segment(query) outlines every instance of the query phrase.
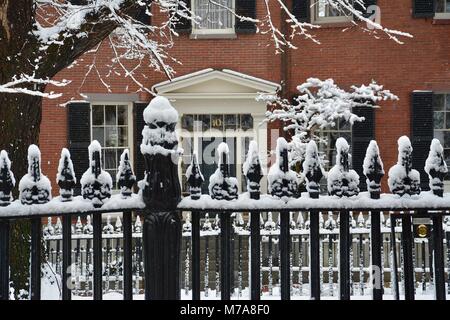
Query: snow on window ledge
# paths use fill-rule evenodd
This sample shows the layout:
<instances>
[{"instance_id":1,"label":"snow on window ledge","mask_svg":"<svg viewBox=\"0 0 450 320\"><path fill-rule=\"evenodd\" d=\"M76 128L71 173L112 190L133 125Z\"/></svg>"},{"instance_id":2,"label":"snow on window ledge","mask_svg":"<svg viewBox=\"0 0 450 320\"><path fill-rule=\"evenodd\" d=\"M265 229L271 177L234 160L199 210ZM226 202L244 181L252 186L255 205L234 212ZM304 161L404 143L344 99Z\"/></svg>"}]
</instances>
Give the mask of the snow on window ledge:
<instances>
[{"instance_id":1,"label":"snow on window ledge","mask_svg":"<svg viewBox=\"0 0 450 320\"><path fill-rule=\"evenodd\" d=\"M434 19L437 20L443 19L446 20L448 20L446 19L450 20L450 12L445 12L447 13L439 12L441 13L437 12L439 13L435 13Z\"/></svg>"},{"instance_id":2,"label":"snow on window ledge","mask_svg":"<svg viewBox=\"0 0 450 320\"><path fill-rule=\"evenodd\" d=\"M194 29L190 35L190 39L235 39L238 37L237 36L234 29Z\"/></svg>"}]
</instances>

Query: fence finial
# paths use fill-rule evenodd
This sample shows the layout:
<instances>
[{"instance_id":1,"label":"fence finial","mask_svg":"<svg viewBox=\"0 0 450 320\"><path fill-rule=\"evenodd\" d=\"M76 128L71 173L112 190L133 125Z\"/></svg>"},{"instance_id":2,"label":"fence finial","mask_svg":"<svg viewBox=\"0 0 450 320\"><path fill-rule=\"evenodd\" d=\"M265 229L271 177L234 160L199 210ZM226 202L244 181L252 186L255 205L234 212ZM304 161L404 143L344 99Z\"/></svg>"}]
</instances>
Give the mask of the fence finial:
<instances>
[{"instance_id":1,"label":"fence finial","mask_svg":"<svg viewBox=\"0 0 450 320\"><path fill-rule=\"evenodd\" d=\"M196 200L200 199L202 191L202 184L205 180L200 170L198 163L197 155L195 151L192 155L191 163L190 165L186 170L186 176L189 187L190 195L191 199Z\"/></svg>"},{"instance_id":2,"label":"fence finial","mask_svg":"<svg viewBox=\"0 0 450 320\"><path fill-rule=\"evenodd\" d=\"M51 199L51 185L50 181L41 171L41 153L39 149L36 145L30 145L28 149L28 173L22 177L19 183L19 190L20 194L19 196L21 203L29 205L34 204L41 204L49 202Z\"/></svg>"},{"instance_id":3,"label":"fence finial","mask_svg":"<svg viewBox=\"0 0 450 320\"><path fill-rule=\"evenodd\" d=\"M420 194L420 175L418 171L412 168L412 153L413 149L410 141L407 136L403 136L398 139L398 160L397 164L390 168L388 182L391 192L400 196L407 194L414 195Z\"/></svg>"},{"instance_id":4,"label":"fence finial","mask_svg":"<svg viewBox=\"0 0 450 320\"><path fill-rule=\"evenodd\" d=\"M250 195L250 198L256 200L260 199L260 182L263 176L263 170L260 162L258 150L258 146L256 141L252 140L249 145L249 149L246 160L243 165L243 173L247 180L247 189Z\"/></svg>"},{"instance_id":5,"label":"fence finial","mask_svg":"<svg viewBox=\"0 0 450 320\"><path fill-rule=\"evenodd\" d=\"M309 193L310 197L315 199L319 198L320 190L320 181L324 175L324 171L320 162L317 145L312 139L308 144L306 150L306 154L305 159L303 163L303 172L305 176L307 181L306 188Z\"/></svg>"},{"instance_id":6,"label":"fence finial","mask_svg":"<svg viewBox=\"0 0 450 320\"><path fill-rule=\"evenodd\" d=\"M371 140L367 149L363 164L363 172L367 179L366 180L368 190L372 199L379 199L381 191L381 180L385 173L383 167L383 163L380 156L379 148L376 141Z\"/></svg>"},{"instance_id":7,"label":"fence finial","mask_svg":"<svg viewBox=\"0 0 450 320\"><path fill-rule=\"evenodd\" d=\"M223 142L218 145L217 152L219 158L218 167L215 172L211 175L209 185L209 192L212 199L223 200L232 200L238 198L238 183L236 177L229 177L229 165L228 161L229 149L226 143Z\"/></svg>"},{"instance_id":8,"label":"fence finial","mask_svg":"<svg viewBox=\"0 0 450 320\"><path fill-rule=\"evenodd\" d=\"M11 162L6 151L2 150L0 153L0 206L5 206L9 205L13 198L12 195L12 191L15 185L15 178L13 173L11 170Z\"/></svg>"},{"instance_id":9,"label":"fence finial","mask_svg":"<svg viewBox=\"0 0 450 320\"><path fill-rule=\"evenodd\" d=\"M60 189L59 193L61 197L61 201L71 201L73 196L73 189L76 184L76 178L74 170L73 164L69 150L64 147L61 152L61 156L59 162L58 170L56 178L57 179L57 183Z\"/></svg>"},{"instance_id":10,"label":"fence finial","mask_svg":"<svg viewBox=\"0 0 450 320\"><path fill-rule=\"evenodd\" d=\"M122 197L124 199L131 197L133 187L136 181L136 176L134 175L129 155L129 150L125 149L122 153L120 158L120 162L117 174L116 179L118 183L118 187L120 188Z\"/></svg>"},{"instance_id":11,"label":"fence finial","mask_svg":"<svg viewBox=\"0 0 450 320\"><path fill-rule=\"evenodd\" d=\"M444 187L444 179L448 171L447 165L444 158L443 151L443 147L438 139L433 139L431 143L428 157L425 163L425 171L429 176L429 186L435 196L443 197Z\"/></svg>"}]
</instances>

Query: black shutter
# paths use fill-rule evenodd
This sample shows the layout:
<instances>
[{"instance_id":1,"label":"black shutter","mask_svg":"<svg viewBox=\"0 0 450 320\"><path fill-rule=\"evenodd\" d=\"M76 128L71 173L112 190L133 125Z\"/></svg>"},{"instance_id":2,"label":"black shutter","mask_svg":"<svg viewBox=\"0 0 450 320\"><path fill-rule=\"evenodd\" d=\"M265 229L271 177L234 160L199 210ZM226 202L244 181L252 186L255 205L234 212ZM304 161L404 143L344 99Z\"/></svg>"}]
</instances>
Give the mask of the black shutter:
<instances>
[{"instance_id":1,"label":"black shutter","mask_svg":"<svg viewBox=\"0 0 450 320\"><path fill-rule=\"evenodd\" d=\"M71 158L73 162L75 174L77 179L77 183L74 189L74 195L81 195L81 189L80 180L83 173L87 170L89 166L88 147L91 141L90 132L90 104L81 102L79 103L69 103L67 109L68 114L67 118L68 124L68 148L71 154Z\"/></svg>"},{"instance_id":2,"label":"black shutter","mask_svg":"<svg viewBox=\"0 0 450 320\"><path fill-rule=\"evenodd\" d=\"M434 17L434 0L413 0L413 17L417 18L421 18Z\"/></svg>"},{"instance_id":3,"label":"black shutter","mask_svg":"<svg viewBox=\"0 0 450 320\"><path fill-rule=\"evenodd\" d=\"M256 19L256 0L236 0L236 8L235 10L237 15L241 16ZM256 25L254 22L246 21L242 21L236 17L235 28L236 33L256 33Z\"/></svg>"},{"instance_id":4,"label":"black shutter","mask_svg":"<svg viewBox=\"0 0 450 320\"><path fill-rule=\"evenodd\" d=\"M149 12L152 9L147 4L150 1L146 1L146 4L147 5L141 6L138 9L138 11L135 19L145 25L151 25L151 19L152 17L146 13L148 7Z\"/></svg>"},{"instance_id":5,"label":"black shutter","mask_svg":"<svg viewBox=\"0 0 450 320\"><path fill-rule=\"evenodd\" d=\"M433 123L433 93L429 91L412 92L411 115L411 131L412 135L411 139L413 150L413 168L420 172L421 184L422 190L429 190L429 179L424 170L425 162L428 155L431 142L434 136Z\"/></svg>"},{"instance_id":6,"label":"black shutter","mask_svg":"<svg viewBox=\"0 0 450 320\"><path fill-rule=\"evenodd\" d=\"M178 16L178 20L175 24L175 30L179 33L191 33L192 29L192 21L189 19L185 17ZM182 0L186 5L187 9L191 9L191 0ZM179 10L183 10L184 6L179 5ZM191 13L185 11L185 14L188 15Z\"/></svg>"},{"instance_id":7,"label":"black shutter","mask_svg":"<svg viewBox=\"0 0 450 320\"><path fill-rule=\"evenodd\" d=\"M367 10L371 5L375 5L377 4L377 0L363 0L362 2L364 3L365 7L365 8L361 6L359 2L355 2L354 4L354 8L362 12L364 17L370 17L373 13L372 11L371 13L367 12Z\"/></svg>"},{"instance_id":8,"label":"black shutter","mask_svg":"<svg viewBox=\"0 0 450 320\"><path fill-rule=\"evenodd\" d=\"M140 151L140 146L142 142L142 131L145 125L143 114L145 108L147 107L148 103L144 103L138 102L140 103L134 103L133 109L134 123L134 171L138 181L144 179L145 165L145 161L143 156Z\"/></svg>"},{"instance_id":9,"label":"black shutter","mask_svg":"<svg viewBox=\"0 0 450 320\"><path fill-rule=\"evenodd\" d=\"M367 191L366 179L363 173L363 163L365 156L367 148L371 140L375 139L375 113L373 108L369 107L360 106L360 107L353 107L353 113L357 115L365 118L365 120L361 122L354 122L352 129L352 165L353 169L357 172L360 177L360 189L363 191Z\"/></svg>"},{"instance_id":10,"label":"black shutter","mask_svg":"<svg viewBox=\"0 0 450 320\"><path fill-rule=\"evenodd\" d=\"M310 17L311 5L310 0L293 0L293 4L292 13L296 18L298 21L303 22L310 22Z\"/></svg>"}]
</instances>

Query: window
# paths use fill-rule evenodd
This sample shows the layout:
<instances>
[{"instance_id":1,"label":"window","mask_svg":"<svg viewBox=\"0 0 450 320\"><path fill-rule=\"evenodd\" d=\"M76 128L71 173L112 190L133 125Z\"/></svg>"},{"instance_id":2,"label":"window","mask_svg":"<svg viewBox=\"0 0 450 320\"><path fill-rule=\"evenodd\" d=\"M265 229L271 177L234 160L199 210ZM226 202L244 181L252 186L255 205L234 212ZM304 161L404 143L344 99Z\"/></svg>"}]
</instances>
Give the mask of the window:
<instances>
[{"instance_id":1,"label":"window","mask_svg":"<svg viewBox=\"0 0 450 320\"><path fill-rule=\"evenodd\" d=\"M194 33L201 34L217 34L234 33L234 16L229 9L233 9L233 4L234 0L215 0L213 4L210 0L193 0L193 10L196 17L197 15L197 23L193 23L193 27Z\"/></svg>"},{"instance_id":2,"label":"window","mask_svg":"<svg viewBox=\"0 0 450 320\"><path fill-rule=\"evenodd\" d=\"M318 23L339 22L344 22L352 19L352 16L341 9L336 8L333 4L333 0L317 0L311 7L313 20Z\"/></svg>"},{"instance_id":3,"label":"window","mask_svg":"<svg viewBox=\"0 0 450 320\"><path fill-rule=\"evenodd\" d=\"M130 148L130 124L131 117L129 114L131 108L125 104L108 104L104 105L98 104L93 104L91 109L92 115L92 140L98 140L102 146L102 168L111 174L113 181L114 188L117 189L116 180L117 167L119 166L120 156L124 149Z\"/></svg>"},{"instance_id":4,"label":"window","mask_svg":"<svg viewBox=\"0 0 450 320\"><path fill-rule=\"evenodd\" d=\"M436 13L445 13L450 14L450 0L436 0Z\"/></svg>"},{"instance_id":5,"label":"window","mask_svg":"<svg viewBox=\"0 0 450 320\"><path fill-rule=\"evenodd\" d=\"M433 96L434 124L434 137L440 140L441 143L444 148L444 157L446 162L449 167L450 165L450 94L437 94ZM446 180L450 180L450 174L447 173Z\"/></svg>"},{"instance_id":6,"label":"window","mask_svg":"<svg viewBox=\"0 0 450 320\"><path fill-rule=\"evenodd\" d=\"M205 131L212 130L225 131L229 130L236 131L244 131L253 130L253 118L251 114L201 114L197 115L187 114L182 116L182 129L192 132L195 131Z\"/></svg>"}]
</instances>

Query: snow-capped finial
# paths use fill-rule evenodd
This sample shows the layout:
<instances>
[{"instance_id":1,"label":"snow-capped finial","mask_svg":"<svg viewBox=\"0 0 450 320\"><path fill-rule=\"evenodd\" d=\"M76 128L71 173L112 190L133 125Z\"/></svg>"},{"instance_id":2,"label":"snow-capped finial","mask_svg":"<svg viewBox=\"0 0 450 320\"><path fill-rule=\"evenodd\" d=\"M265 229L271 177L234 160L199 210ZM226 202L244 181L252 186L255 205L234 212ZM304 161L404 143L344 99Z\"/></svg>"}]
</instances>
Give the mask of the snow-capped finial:
<instances>
[{"instance_id":1,"label":"snow-capped finial","mask_svg":"<svg viewBox=\"0 0 450 320\"><path fill-rule=\"evenodd\" d=\"M305 225L303 214L304 213L300 212L298 213L297 222L297 228L300 229L304 229Z\"/></svg>"},{"instance_id":2,"label":"snow-capped finial","mask_svg":"<svg viewBox=\"0 0 450 320\"><path fill-rule=\"evenodd\" d=\"M202 226L202 230L205 231L212 231L212 226L211 222L209 218L209 214L207 212L205 215L204 222Z\"/></svg>"},{"instance_id":3,"label":"snow-capped finial","mask_svg":"<svg viewBox=\"0 0 450 320\"><path fill-rule=\"evenodd\" d=\"M256 141L252 140L249 145L249 149L246 160L243 165L243 173L247 180L247 189L250 195L250 198L256 200L260 199L260 182L263 176L263 170L260 162L258 150L258 146Z\"/></svg>"},{"instance_id":4,"label":"snow-capped finial","mask_svg":"<svg viewBox=\"0 0 450 320\"><path fill-rule=\"evenodd\" d=\"M49 180L46 176L42 174L41 169L41 154L39 148L35 145L30 145L28 149L28 173L23 176L19 183L19 190L20 194L19 197L22 204L42 204L47 202L51 200L51 184Z\"/></svg>"},{"instance_id":5,"label":"snow-capped finial","mask_svg":"<svg viewBox=\"0 0 450 320\"><path fill-rule=\"evenodd\" d=\"M43 235L46 236L50 236L54 234L55 232L55 230L52 224L52 218L50 217L48 217L47 224L43 229Z\"/></svg>"},{"instance_id":6,"label":"snow-capped finial","mask_svg":"<svg viewBox=\"0 0 450 320\"><path fill-rule=\"evenodd\" d=\"M0 153L0 206L5 206L9 205L12 200L12 191L16 183L14 175L11 169L11 162L6 151L3 149Z\"/></svg>"},{"instance_id":7,"label":"snow-capped finial","mask_svg":"<svg viewBox=\"0 0 450 320\"><path fill-rule=\"evenodd\" d=\"M357 219L358 227L360 228L364 228L365 224L365 220L362 212L360 212Z\"/></svg>"},{"instance_id":8,"label":"snow-capped finial","mask_svg":"<svg viewBox=\"0 0 450 320\"><path fill-rule=\"evenodd\" d=\"M311 198L318 199L320 192L320 181L324 175L324 171L319 158L318 149L315 141L311 140L307 145L305 159L303 163L303 172L305 175L307 182L306 187L309 194Z\"/></svg>"},{"instance_id":9,"label":"snow-capped finial","mask_svg":"<svg viewBox=\"0 0 450 320\"><path fill-rule=\"evenodd\" d=\"M428 157L425 163L425 171L429 176L429 186L435 196L443 197L444 187L444 179L448 171L447 165L444 158L443 149L442 145L438 139L433 139L431 143Z\"/></svg>"},{"instance_id":10,"label":"snow-capped finial","mask_svg":"<svg viewBox=\"0 0 450 320\"><path fill-rule=\"evenodd\" d=\"M89 154L90 166L82 176L81 181L80 179L83 198L91 200L93 202L93 206L97 208L101 207L106 199L111 197L112 181L110 174L101 168L101 145L96 139L88 146Z\"/></svg>"},{"instance_id":11,"label":"snow-capped finial","mask_svg":"<svg viewBox=\"0 0 450 320\"><path fill-rule=\"evenodd\" d=\"M367 179L366 181L370 195L372 199L379 199L381 191L381 179L385 173L383 167L383 163L381 159L379 149L376 140L371 140L367 149L363 164L363 172Z\"/></svg>"},{"instance_id":12,"label":"snow-capped finial","mask_svg":"<svg viewBox=\"0 0 450 320\"><path fill-rule=\"evenodd\" d=\"M122 231L122 224L120 216L117 216L115 224L115 232L117 233L121 233Z\"/></svg>"},{"instance_id":13,"label":"snow-capped finial","mask_svg":"<svg viewBox=\"0 0 450 320\"><path fill-rule=\"evenodd\" d=\"M218 214L216 214L214 221L214 228L215 230L219 230L220 228L220 218Z\"/></svg>"},{"instance_id":14,"label":"snow-capped finial","mask_svg":"<svg viewBox=\"0 0 450 320\"><path fill-rule=\"evenodd\" d=\"M118 183L118 187L120 188L122 198L125 199L131 197L133 185L135 184L136 180L136 176L134 175L129 155L129 150L125 148L121 155L117 174L116 179Z\"/></svg>"},{"instance_id":15,"label":"snow-capped finial","mask_svg":"<svg viewBox=\"0 0 450 320\"><path fill-rule=\"evenodd\" d=\"M107 219L105 227L103 227L103 233L109 234L113 234L114 232L114 227L111 223L111 216L109 215L107 215Z\"/></svg>"},{"instance_id":16,"label":"snow-capped finial","mask_svg":"<svg viewBox=\"0 0 450 320\"><path fill-rule=\"evenodd\" d=\"M327 185L328 183L328 191L330 195L335 195L339 197L347 196L346 197L357 195L359 192L359 177L356 171L349 169L350 165L349 160L349 146L347 142L344 138L338 138L336 142L336 163L334 167L329 171Z\"/></svg>"},{"instance_id":17,"label":"snow-capped finial","mask_svg":"<svg viewBox=\"0 0 450 320\"><path fill-rule=\"evenodd\" d=\"M76 178L74 170L73 164L69 150L67 148L63 148L61 152L61 156L59 161L58 172L56 177L57 183L60 189L61 201L71 201L73 196L73 189L76 184Z\"/></svg>"},{"instance_id":18,"label":"snow-capped finial","mask_svg":"<svg viewBox=\"0 0 450 320\"><path fill-rule=\"evenodd\" d=\"M403 136L398 139L398 160L397 164L390 168L389 172L388 183L391 192L400 196L407 194L414 195L420 194L420 175L418 171L412 168L412 151L413 151L410 140L407 136Z\"/></svg>"},{"instance_id":19,"label":"snow-capped finial","mask_svg":"<svg viewBox=\"0 0 450 320\"><path fill-rule=\"evenodd\" d=\"M173 107L168 99L162 96L155 96L144 110L143 114L146 125L156 122L176 123L178 120L178 112Z\"/></svg>"},{"instance_id":20,"label":"snow-capped finial","mask_svg":"<svg viewBox=\"0 0 450 320\"><path fill-rule=\"evenodd\" d=\"M271 231L272 231L276 230L276 225L274 221L273 222L272 212L268 212L267 217L267 221L266 221L264 226L266 230Z\"/></svg>"},{"instance_id":21,"label":"snow-capped finial","mask_svg":"<svg viewBox=\"0 0 450 320\"><path fill-rule=\"evenodd\" d=\"M60 217L57 217L57 220L55 226L55 234L58 235L62 234L62 223Z\"/></svg>"},{"instance_id":22,"label":"snow-capped finial","mask_svg":"<svg viewBox=\"0 0 450 320\"><path fill-rule=\"evenodd\" d=\"M268 174L268 185L269 193L273 196L280 198L292 197L297 198L300 196L299 189L299 185L297 175L294 171L289 169L288 150L289 147L287 141L283 138L277 138L276 157L276 161L271 167Z\"/></svg>"},{"instance_id":23,"label":"snow-capped finial","mask_svg":"<svg viewBox=\"0 0 450 320\"><path fill-rule=\"evenodd\" d=\"M142 232L142 223L139 215L137 216L136 217L136 218L134 226L134 231L135 233L139 233Z\"/></svg>"},{"instance_id":24,"label":"snow-capped finial","mask_svg":"<svg viewBox=\"0 0 450 320\"><path fill-rule=\"evenodd\" d=\"M81 217L79 215L77 218L77 221L75 225L75 230L76 234L81 234L83 230L83 226L81 221Z\"/></svg>"},{"instance_id":25,"label":"snow-capped finial","mask_svg":"<svg viewBox=\"0 0 450 320\"><path fill-rule=\"evenodd\" d=\"M236 177L229 177L229 166L228 162L229 150L228 145L223 142L219 144L217 149L218 159L218 167L214 173L210 176L209 189L209 193L212 199L223 200L233 200L238 198L238 183Z\"/></svg>"},{"instance_id":26,"label":"snow-capped finial","mask_svg":"<svg viewBox=\"0 0 450 320\"><path fill-rule=\"evenodd\" d=\"M328 230L332 230L336 228L336 224L337 225L332 212L328 212L328 218L326 222L325 220L324 227L324 228Z\"/></svg>"},{"instance_id":27,"label":"snow-capped finial","mask_svg":"<svg viewBox=\"0 0 450 320\"><path fill-rule=\"evenodd\" d=\"M264 225L265 225L263 217L261 213L260 212L259 222L261 231L263 228L264 230Z\"/></svg>"},{"instance_id":28,"label":"snow-capped finial","mask_svg":"<svg viewBox=\"0 0 450 320\"><path fill-rule=\"evenodd\" d=\"M202 191L201 188L202 184L205 180L200 170L198 163L197 153L193 152L192 156L191 163L187 169L186 170L186 176L189 187L190 195L191 199L196 200L200 199Z\"/></svg>"},{"instance_id":29,"label":"snow-capped finial","mask_svg":"<svg viewBox=\"0 0 450 320\"><path fill-rule=\"evenodd\" d=\"M93 234L93 227L91 221L91 216L89 215L87 215L86 220L86 224L83 229L83 233L86 234Z\"/></svg>"}]
</instances>

